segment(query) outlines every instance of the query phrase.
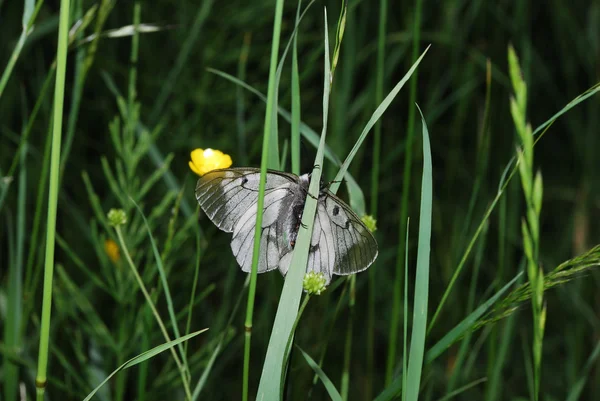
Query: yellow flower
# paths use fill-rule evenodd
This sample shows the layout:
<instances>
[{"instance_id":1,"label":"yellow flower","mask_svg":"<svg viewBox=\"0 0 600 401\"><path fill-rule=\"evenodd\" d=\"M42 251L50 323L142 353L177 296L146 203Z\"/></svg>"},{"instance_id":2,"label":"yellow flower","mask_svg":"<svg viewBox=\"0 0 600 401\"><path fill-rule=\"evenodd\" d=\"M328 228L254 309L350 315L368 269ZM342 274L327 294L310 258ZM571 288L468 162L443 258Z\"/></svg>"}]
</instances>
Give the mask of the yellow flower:
<instances>
[{"instance_id":1,"label":"yellow flower","mask_svg":"<svg viewBox=\"0 0 600 401\"><path fill-rule=\"evenodd\" d=\"M104 245L105 251L106 253L113 263L117 263L120 259L120 250L116 242L110 239L106 239Z\"/></svg>"},{"instance_id":2,"label":"yellow flower","mask_svg":"<svg viewBox=\"0 0 600 401\"><path fill-rule=\"evenodd\" d=\"M191 152L191 160L189 163L191 170L195 173L201 176L212 170L223 168L229 168L232 164L232 160L230 156L218 150L214 150L209 148L205 149L198 148Z\"/></svg>"}]
</instances>

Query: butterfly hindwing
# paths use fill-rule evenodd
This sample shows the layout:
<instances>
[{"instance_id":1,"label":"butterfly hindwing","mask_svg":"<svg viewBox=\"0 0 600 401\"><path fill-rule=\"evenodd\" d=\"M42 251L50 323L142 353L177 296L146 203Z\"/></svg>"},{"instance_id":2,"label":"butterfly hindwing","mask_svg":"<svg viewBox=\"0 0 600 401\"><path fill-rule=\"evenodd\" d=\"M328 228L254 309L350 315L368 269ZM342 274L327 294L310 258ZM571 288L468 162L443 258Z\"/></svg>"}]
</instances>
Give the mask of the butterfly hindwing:
<instances>
[{"instance_id":1,"label":"butterfly hindwing","mask_svg":"<svg viewBox=\"0 0 600 401\"><path fill-rule=\"evenodd\" d=\"M334 274L343 275L353 274L367 269L377 257L378 251L377 243L374 237L361 220L348 205L331 193L327 192L322 202L326 213L329 219L331 228L330 233L331 241L335 256L335 265L332 270Z\"/></svg>"},{"instance_id":2,"label":"butterfly hindwing","mask_svg":"<svg viewBox=\"0 0 600 401\"><path fill-rule=\"evenodd\" d=\"M271 190L265 195L261 239L261 254L259 260L258 272L260 273L272 270L278 267L279 261L283 251L281 242L277 232L279 222L289 214L289 200L288 183L282 186ZM231 247L232 251L243 271L250 272L251 267L255 232L256 216L256 203L247 209L233 229L233 237L231 243Z\"/></svg>"}]
</instances>

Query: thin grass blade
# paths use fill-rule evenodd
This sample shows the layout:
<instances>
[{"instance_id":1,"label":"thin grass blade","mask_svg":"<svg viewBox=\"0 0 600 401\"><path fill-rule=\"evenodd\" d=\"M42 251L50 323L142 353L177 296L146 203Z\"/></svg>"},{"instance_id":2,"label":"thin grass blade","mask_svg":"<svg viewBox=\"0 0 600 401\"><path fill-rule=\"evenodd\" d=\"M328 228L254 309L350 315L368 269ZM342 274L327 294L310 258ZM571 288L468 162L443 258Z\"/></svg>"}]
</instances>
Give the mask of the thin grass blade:
<instances>
[{"instance_id":1,"label":"thin grass blade","mask_svg":"<svg viewBox=\"0 0 600 401\"><path fill-rule=\"evenodd\" d=\"M149 237L156 265L164 292L169 315L176 339L181 337L174 308L171 294L169 288L165 270L162 261L162 259L159 252L151 230L147 220L143 212L137 203L130 196L130 200L134 205L142 218ZM181 343L180 342L177 346L182 358L185 369L189 371L186 354Z\"/></svg>"},{"instance_id":2,"label":"thin grass blade","mask_svg":"<svg viewBox=\"0 0 600 401\"><path fill-rule=\"evenodd\" d=\"M430 46L429 45L405 75L390 92L376 109L364 128L358 140L355 144L339 170L330 189L335 194L339 188L341 182L344 177L349 166L366 137L373 127L390 105L404 85L412 75L427 52Z\"/></svg>"},{"instance_id":3,"label":"thin grass blade","mask_svg":"<svg viewBox=\"0 0 600 401\"><path fill-rule=\"evenodd\" d=\"M106 383L115 375L122 370L129 368L150 359L166 350L167 350L204 332L209 329L203 329L163 344L153 348L129 360L120 366L114 371L101 383L93 390L88 395L83 401L89 401L99 390Z\"/></svg>"},{"instance_id":4,"label":"thin grass blade","mask_svg":"<svg viewBox=\"0 0 600 401\"><path fill-rule=\"evenodd\" d=\"M298 346L295 346L298 348L308 364L313 370L317 376L321 379L329 395L331 400L338 401L343 401L341 396L331 381L321 368L303 349Z\"/></svg>"}]
</instances>

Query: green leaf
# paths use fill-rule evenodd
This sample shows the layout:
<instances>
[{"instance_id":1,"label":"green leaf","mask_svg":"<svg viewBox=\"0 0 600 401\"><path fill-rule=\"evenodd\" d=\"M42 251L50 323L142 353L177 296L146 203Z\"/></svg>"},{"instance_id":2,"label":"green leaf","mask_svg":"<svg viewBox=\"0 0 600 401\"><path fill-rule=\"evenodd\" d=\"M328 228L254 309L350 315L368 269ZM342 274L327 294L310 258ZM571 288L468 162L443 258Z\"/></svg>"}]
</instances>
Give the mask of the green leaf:
<instances>
[{"instance_id":1,"label":"green leaf","mask_svg":"<svg viewBox=\"0 0 600 401\"><path fill-rule=\"evenodd\" d=\"M429 286L429 272L432 205L432 168L431 153L427 125L419 108L421 114L423 143L423 175L422 180L418 246L413 317L413 327L412 331L407 376L406 401L418 401L424 353L427 322L428 294Z\"/></svg>"}]
</instances>

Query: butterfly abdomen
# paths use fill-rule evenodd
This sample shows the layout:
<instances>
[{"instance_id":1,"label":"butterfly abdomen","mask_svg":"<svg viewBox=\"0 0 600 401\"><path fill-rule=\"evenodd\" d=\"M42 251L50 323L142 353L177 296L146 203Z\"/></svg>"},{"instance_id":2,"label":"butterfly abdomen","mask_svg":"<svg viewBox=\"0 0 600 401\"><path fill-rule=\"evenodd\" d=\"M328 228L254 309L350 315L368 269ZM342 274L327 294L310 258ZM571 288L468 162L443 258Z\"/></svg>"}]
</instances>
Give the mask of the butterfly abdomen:
<instances>
[{"instance_id":1,"label":"butterfly abdomen","mask_svg":"<svg viewBox=\"0 0 600 401\"><path fill-rule=\"evenodd\" d=\"M304 204L297 204L292 207L292 220L290 236L290 246L294 249L297 237L301 223L304 206Z\"/></svg>"}]
</instances>

